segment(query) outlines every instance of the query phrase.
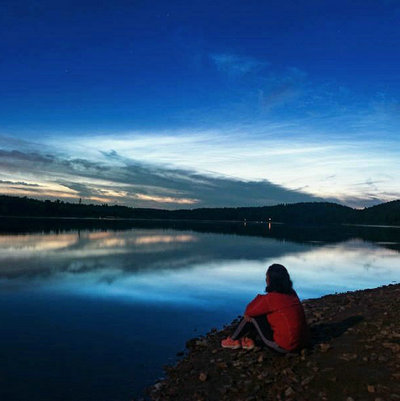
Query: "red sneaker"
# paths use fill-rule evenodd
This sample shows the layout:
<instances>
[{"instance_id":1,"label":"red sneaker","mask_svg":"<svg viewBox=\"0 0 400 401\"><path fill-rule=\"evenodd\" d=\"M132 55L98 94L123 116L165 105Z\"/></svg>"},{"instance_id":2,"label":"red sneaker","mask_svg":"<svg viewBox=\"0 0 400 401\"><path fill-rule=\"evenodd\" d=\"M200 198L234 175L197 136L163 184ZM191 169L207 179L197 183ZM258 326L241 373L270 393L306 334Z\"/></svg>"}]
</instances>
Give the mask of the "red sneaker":
<instances>
[{"instance_id":1,"label":"red sneaker","mask_svg":"<svg viewBox=\"0 0 400 401\"><path fill-rule=\"evenodd\" d=\"M253 340L247 337L243 337L241 340L241 345L243 349L249 350L253 349L255 345Z\"/></svg>"},{"instance_id":2,"label":"red sneaker","mask_svg":"<svg viewBox=\"0 0 400 401\"><path fill-rule=\"evenodd\" d=\"M221 346L224 348L234 349L238 349L241 348L241 344L239 340L234 340L229 337L227 337L227 338L221 341Z\"/></svg>"}]
</instances>

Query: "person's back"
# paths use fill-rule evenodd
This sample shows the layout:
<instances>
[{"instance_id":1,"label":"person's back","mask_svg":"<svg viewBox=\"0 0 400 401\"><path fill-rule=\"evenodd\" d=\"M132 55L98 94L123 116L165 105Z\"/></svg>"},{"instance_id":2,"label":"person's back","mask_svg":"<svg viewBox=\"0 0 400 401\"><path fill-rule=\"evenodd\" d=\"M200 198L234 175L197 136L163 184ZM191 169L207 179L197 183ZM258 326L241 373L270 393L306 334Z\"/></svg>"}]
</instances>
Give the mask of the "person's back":
<instances>
[{"instance_id":1,"label":"person's back","mask_svg":"<svg viewBox=\"0 0 400 401\"><path fill-rule=\"evenodd\" d=\"M235 331L232 336L222 341L221 344L224 348L249 348L254 347L254 341L246 336L239 341L238 338L250 330L252 326L256 329L263 342L268 346L280 352L287 352L295 350L305 346L308 339L308 330L303 307L296 293L293 289L289 274L284 266L277 264L273 264L268 268L266 276L266 295L257 295L247 306L244 314L244 318Z\"/></svg>"}]
</instances>

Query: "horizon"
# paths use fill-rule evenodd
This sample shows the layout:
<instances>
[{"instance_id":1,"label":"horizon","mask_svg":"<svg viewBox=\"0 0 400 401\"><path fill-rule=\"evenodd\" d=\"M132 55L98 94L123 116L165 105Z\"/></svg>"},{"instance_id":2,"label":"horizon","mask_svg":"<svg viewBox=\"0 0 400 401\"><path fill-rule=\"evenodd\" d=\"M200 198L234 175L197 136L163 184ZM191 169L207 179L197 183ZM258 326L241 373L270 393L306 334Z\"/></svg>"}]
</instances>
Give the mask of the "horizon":
<instances>
[{"instance_id":1,"label":"horizon","mask_svg":"<svg viewBox=\"0 0 400 401\"><path fill-rule=\"evenodd\" d=\"M269 207L282 206L292 206L301 204L326 203L339 206L346 207L350 208L354 210L362 210L367 209L373 207L395 202L400 202L400 199L393 200L372 205L368 207L362 208L352 207L341 203L331 202L323 200L311 201L307 202L285 203L279 203L271 205L251 206L237 206L233 207L225 206L212 207L194 208L180 208L176 209L158 208L151 208L140 207L118 204L117 203L113 204L103 203L103 204L94 202L92 203L88 203L84 199L79 199L75 201L67 201L60 199L45 199L33 198L25 196L21 196L0 194L0 197L7 197L37 201L44 202L48 201L53 202L62 202L73 205L78 204L84 206L94 206L117 207L125 207L131 209L148 209L152 210L175 211L192 211L198 209L214 209L257 208Z\"/></svg>"},{"instance_id":2,"label":"horizon","mask_svg":"<svg viewBox=\"0 0 400 401\"><path fill-rule=\"evenodd\" d=\"M221 0L209 4L196 0L187 5L175 0L148 3L119 0L109 4L95 4L90 0L72 1L61 5L47 0L13 2L6 0L0 5L1 60L0 113L0 194L73 202L114 203L121 206L163 209L270 206L284 203L331 202L358 209L400 199L400 97L400 3L392 0L301 2L290 0L259 3Z\"/></svg>"}]
</instances>

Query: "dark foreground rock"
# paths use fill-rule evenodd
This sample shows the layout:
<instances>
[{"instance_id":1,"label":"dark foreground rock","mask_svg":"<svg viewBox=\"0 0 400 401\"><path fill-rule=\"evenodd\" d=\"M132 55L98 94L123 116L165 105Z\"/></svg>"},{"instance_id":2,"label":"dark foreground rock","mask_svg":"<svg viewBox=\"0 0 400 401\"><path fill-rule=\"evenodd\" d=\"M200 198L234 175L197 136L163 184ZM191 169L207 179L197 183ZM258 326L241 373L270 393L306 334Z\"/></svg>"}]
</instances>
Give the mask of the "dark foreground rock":
<instances>
[{"instance_id":1,"label":"dark foreground rock","mask_svg":"<svg viewBox=\"0 0 400 401\"><path fill-rule=\"evenodd\" d=\"M221 349L220 340L230 334L237 321L220 331L213 330L205 336L187 342L188 353L176 366L166 368L166 379L154 385L149 391L150 398L155 401L207 401L219 400L252 401L285 400L308 401L326 400L339 401L400 401L400 284L373 289L326 296L318 299L304 301L307 319L311 329L311 342L309 347L298 353L283 356L259 345L252 351Z\"/></svg>"}]
</instances>

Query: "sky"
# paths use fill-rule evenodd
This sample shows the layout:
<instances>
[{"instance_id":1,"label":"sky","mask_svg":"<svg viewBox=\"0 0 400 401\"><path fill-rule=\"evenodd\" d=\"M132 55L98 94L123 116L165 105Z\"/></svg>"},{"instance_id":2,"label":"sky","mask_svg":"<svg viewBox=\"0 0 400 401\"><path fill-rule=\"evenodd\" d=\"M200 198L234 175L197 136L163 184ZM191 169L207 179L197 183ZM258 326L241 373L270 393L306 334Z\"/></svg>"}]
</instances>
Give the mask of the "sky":
<instances>
[{"instance_id":1,"label":"sky","mask_svg":"<svg viewBox=\"0 0 400 401\"><path fill-rule=\"evenodd\" d=\"M225 206L256 206L307 201L331 201L360 208L400 198L400 0L272 1L167 1L5 0L0 3L0 194L89 203L104 203L168 209Z\"/></svg>"}]
</instances>

